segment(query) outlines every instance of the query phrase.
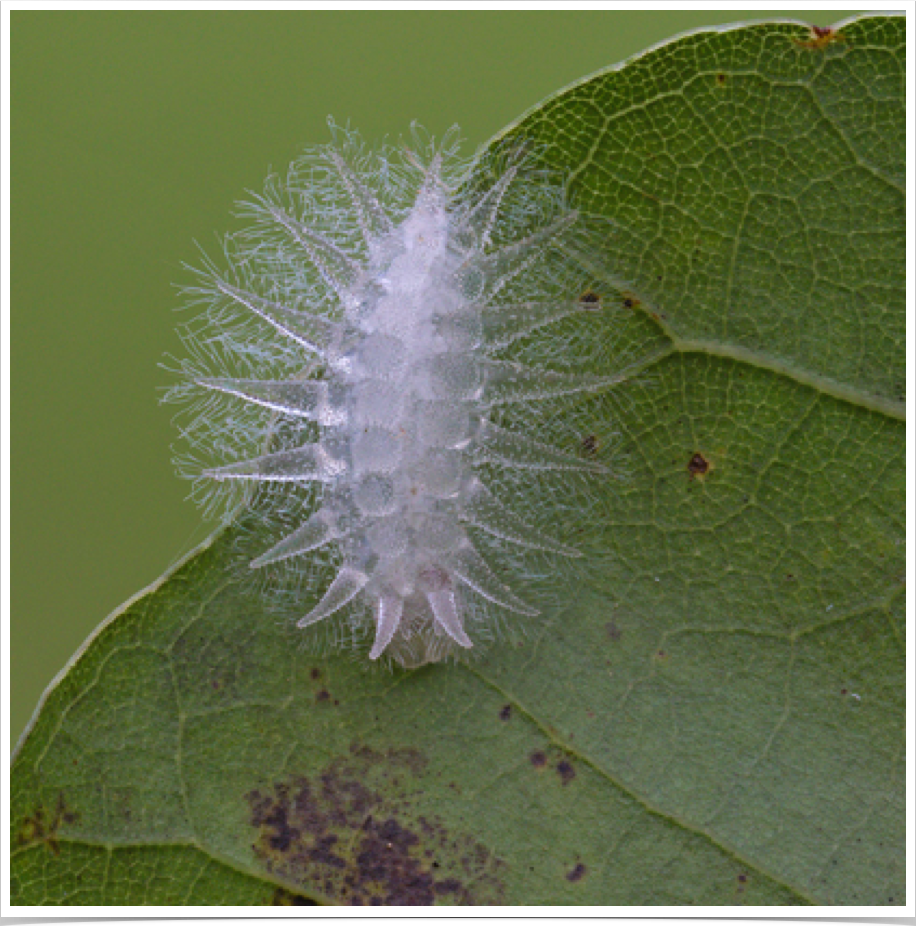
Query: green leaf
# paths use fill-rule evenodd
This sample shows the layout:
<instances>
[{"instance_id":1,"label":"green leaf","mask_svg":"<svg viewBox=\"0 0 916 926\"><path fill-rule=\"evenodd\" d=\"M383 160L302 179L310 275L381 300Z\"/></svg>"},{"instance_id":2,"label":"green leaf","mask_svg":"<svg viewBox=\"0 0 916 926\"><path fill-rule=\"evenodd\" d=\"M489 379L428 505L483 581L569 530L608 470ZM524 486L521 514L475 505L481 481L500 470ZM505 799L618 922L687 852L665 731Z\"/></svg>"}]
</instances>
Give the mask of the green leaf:
<instances>
[{"instance_id":1,"label":"green leaf","mask_svg":"<svg viewBox=\"0 0 916 926\"><path fill-rule=\"evenodd\" d=\"M653 359L615 407L596 399L592 412L618 431L630 475L599 500L586 579L570 589L526 646L496 646L484 662L385 674L351 660L304 655L297 633L262 611L256 596L232 581L233 542L246 523L224 530L103 624L49 691L14 760L12 797L14 904L368 904L904 904L904 17L864 16L823 37L795 24L767 24L688 35L562 91L503 134L533 141L547 162L569 172L576 201L613 221L603 261L626 286L620 338Z\"/></svg>"}]
</instances>

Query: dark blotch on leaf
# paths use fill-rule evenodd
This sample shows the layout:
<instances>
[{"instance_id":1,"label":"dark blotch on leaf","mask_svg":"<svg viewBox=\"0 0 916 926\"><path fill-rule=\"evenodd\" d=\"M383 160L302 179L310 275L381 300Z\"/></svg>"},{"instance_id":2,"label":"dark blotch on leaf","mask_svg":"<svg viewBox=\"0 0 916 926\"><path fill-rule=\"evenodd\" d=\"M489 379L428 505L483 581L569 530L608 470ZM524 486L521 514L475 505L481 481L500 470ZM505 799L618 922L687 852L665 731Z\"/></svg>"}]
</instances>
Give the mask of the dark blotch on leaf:
<instances>
[{"instance_id":1,"label":"dark blotch on leaf","mask_svg":"<svg viewBox=\"0 0 916 926\"><path fill-rule=\"evenodd\" d=\"M582 449L585 454L589 456L595 456L599 447L599 441L596 435L588 435L582 442Z\"/></svg>"},{"instance_id":2,"label":"dark blotch on leaf","mask_svg":"<svg viewBox=\"0 0 916 926\"><path fill-rule=\"evenodd\" d=\"M375 906L431 905L438 902L465 905L497 904L503 902L502 861L467 834L452 832L436 818L418 813L412 806L413 791L404 789L404 780L422 776L426 762L420 753L410 749L379 752L364 746L352 745L349 756L337 759L315 777L301 776L275 783L268 789L251 791L245 796L250 809L250 823L257 833L251 848L260 865L273 877L291 884L291 892L277 891L273 904L291 906L298 885L341 904Z\"/></svg>"},{"instance_id":3,"label":"dark blotch on leaf","mask_svg":"<svg viewBox=\"0 0 916 926\"><path fill-rule=\"evenodd\" d=\"M710 469L710 463L699 451L692 456L687 465L688 472L694 477L706 475Z\"/></svg>"},{"instance_id":4,"label":"dark blotch on leaf","mask_svg":"<svg viewBox=\"0 0 916 926\"><path fill-rule=\"evenodd\" d=\"M530 756L530 761L533 766L537 768L545 766L547 762L547 758L545 753L541 751L535 751Z\"/></svg>"},{"instance_id":5,"label":"dark blotch on leaf","mask_svg":"<svg viewBox=\"0 0 916 926\"><path fill-rule=\"evenodd\" d=\"M556 767L557 772L559 775L564 786L566 785L576 777L576 772L572 764L566 760L561 760Z\"/></svg>"},{"instance_id":6,"label":"dark blotch on leaf","mask_svg":"<svg viewBox=\"0 0 916 926\"><path fill-rule=\"evenodd\" d=\"M586 866L581 863L577 863L573 869L566 874L566 879L571 882L578 882L583 878L587 871Z\"/></svg>"},{"instance_id":7,"label":"dark blotch on leaf","mask_svg":"<svg viewBox=\"0 0 916 926\"><path fill-rule=\"evenodd\" d=\"M330 700L330 694L327 690L323 689L317 693L316 697L318 701L326 701Z\"/></svg>"},{"instance_id":8,"label":"dark blotch on leaf","mask_svg":"<svg viewBox=\"0 0 916 926\"><path fill-rule=\"evenodd\" d=\"M598 294L591 290L588 290L581 295L579 300L585 310L592 311L600 309L601 302L601 298Z\"/></svg>"},{"instance_id":9,"label":"dark blotch on leaf","mask_svg":"<svg viewBox=\"0 0 916 926\"><path fill-rule=\"evenodd\" d=\"M499 719L503 721L507 721L511 718L512 709L511 705L507 704L500 710L499 715Z\"/></svg>"}]
</instances>

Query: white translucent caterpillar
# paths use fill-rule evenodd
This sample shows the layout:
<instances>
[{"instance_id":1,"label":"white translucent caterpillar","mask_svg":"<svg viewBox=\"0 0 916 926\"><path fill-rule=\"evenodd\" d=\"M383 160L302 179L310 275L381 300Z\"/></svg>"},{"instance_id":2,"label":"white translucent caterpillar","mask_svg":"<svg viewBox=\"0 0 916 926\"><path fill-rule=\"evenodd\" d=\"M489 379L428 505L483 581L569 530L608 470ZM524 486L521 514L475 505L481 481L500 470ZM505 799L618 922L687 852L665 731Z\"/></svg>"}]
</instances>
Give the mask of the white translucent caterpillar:
<instances>
[{"instance_id":1,"label":"white translucent caterpillar","mask_svg":"<svg viewBox=\"0 0 916 926\"><path fill-rule=\"evenodd\" d=\"M529 432L498 423L501 408L601 389L618 378L534 368L499 356L510 344L584 309L579 294L556 295L562 287L558 270L575 244L576 212L566 207L560 187L527 167L525 158L514 153L471 170L456 158L452 139L367 156L349 134L342 144L311 150L287 178L247 205L256 226L230 254L231 273L210 269L196 293L211 301L206 328L194 334L196 362L184 368L195 389L232 398L267 417L260 435L281 447L200 471L206 481L270 484L275 493L310 487L309 503L286 505L286 531L249 563L255 569L333 548L336 574L325 589L301 589L316 604L297 620L303 629L361 602L374 624L369 658L385 655L406 666L436 661L474 646L466 614L495 607L529 619L538 613L495 569L474 539L481 532L504 543L574 558L578 551L526 522L487 485L484 470L604 472L593 460L554 448ZM208 436L227 444L247 427L243 414ZM534 299L525 279L551 280L553 291ZM226 376L225 354L235 354L247 376ZM205 359L219 359L220 375L201 373Z\"/></svg>"}]
</instances>

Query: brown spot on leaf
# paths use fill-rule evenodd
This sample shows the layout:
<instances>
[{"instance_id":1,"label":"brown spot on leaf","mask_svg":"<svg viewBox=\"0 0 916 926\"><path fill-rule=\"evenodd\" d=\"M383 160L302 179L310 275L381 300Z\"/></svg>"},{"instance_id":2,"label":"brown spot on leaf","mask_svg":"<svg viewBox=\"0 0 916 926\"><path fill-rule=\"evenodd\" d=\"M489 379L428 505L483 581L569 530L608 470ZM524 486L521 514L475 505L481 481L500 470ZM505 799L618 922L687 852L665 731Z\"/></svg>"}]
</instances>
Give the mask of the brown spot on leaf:
<instances>
[{"instance_id":1,"label":"brown spot on leaf","mask_svg":"<svg viewBox=\"0 0 916 926\"><path fill-rule=\"evenodd\" d=\"M612 621L605 624L605 630L610 640L617 643L623 636L623 631L617 626L615 622Z\"/></svg>"},{"instance_id":2,"label":"brown spot on leaf","mask_svg":"<svg viewBox=\"0 0 916 926\"><path fill-rule=\"evenodd\" d=\"M697 452L688 460L687 469L692 478L702 478L710 471L712 467L710 462L701 452Z\"/></svg>"},{"instance_id":3,"label":"brown spot on leaf","mask_svg":"<svg viewBox=\"0 0 916 926\"><path fill-rule=\"evenodd\" d=\"M316 667L311 669L310 676L312 680L317 680L321 678L321 672L319 668Z\"/></svg>"},{"instance_id":4,"label":"brown spot on leaf","mask_svg":"<svg viewBox=\"0 0 916 926\"><path fill-rule=\"evenodd\" d=\"M596 435L588 435L581 443L582 450L586 456L595 456L600 446L600 441Z\"/></svg>"},{"instance_id":5,"label":"brown spot on leaf","mask_svg":"<svg viewBox=\"0 0 916 926\"><path fill-rule=\"evenodd\" d=\"M507 721L511 718L512 708L511 704L507 704L500 710L499 715L499 719L503 721Z\"/></svg>"},{"instance_id":6,"label":"brown spot on leaf","mask_svg":"<svg viewBox=\"0 0 916 926\"><path fill-rule=\"evenodd\" d=\"M576 777L576 773L575 769L571 763L564 759L557 764L556 769L564 786L566 785Z\"/></svg>"},{"instance_id":7,"label":"brown spot on leaf","mask_svg":"<svg viewBox=\"0 0 916 926\"><path fill-rule=\"evenodd\" d=\"M845 37L839 32L830 27L826 27L810 26L810 38L806 40L793 39L794 43L799 47L810 50L821 50L833 43L846 41Z\"/></svg>"},{"instance_id":8,"label":"brown spot on leaf","mask_svg":"<svg viewBox=\"0 0 916 926\"><path fill-rule=\"evenodd\" d=\"M716 76L716 82L718 86L723 86L727 83L727 78L725 74L720 72Z\"/></svg>"},{"instance_id":9,"label":"brown spot on leaf","mask_svg":"<svg viewBox=\"0 0 916 926\"><path fill-rule=\"evenodd\" d=\"M257 833L251 847L256 859L272 877L346 905L405 906L438 904L485 905L503 902L504 889L501 878L504 863L468 834L451 830L439 819L414 807L413 797L424 794L424 787L413 782L424 775L426 760L415 749L377 751L354 744L349 755L335 760L316 776L297 776L248 793L249 821Z\"/></svg>"},{"instance_id":10,"label":"brown spot on leaf","mask_svg":"<svg viewBox=\"0 0 916 926\"><path fill-rule=\"evenodd\" d=\"M50 853L56 856L59 855L58 833L63 825L76 822L79 816L68 808L62 794L60 794L53 812L41 805L37 805L33 813L25 818L19 825L16 836L16 844L21 847L39 844L44 844Z\"/></svg>"},{"instance_id":11,"label":"brown spot on leaf","mask_svg":"<svg viewBox=\"0 0 916 926\"><path fill-rule=\"evenodd\" d=\"M540 768L546 765L547 761L547 757L545 753L541 751L535 751L529 757L532 765L536 768Z\"/></svg>"},{"instance_id":12,"label":"brown spot on leaf","mask_svg":"<svg viewBox=\"0 0 916 926\"><path fill-rule=\"evenodd\" d=\"M586 866L581 863L577 863L573 869L566 874L566 879L571 882L578 882L583 878L587 871Z\"/></svg>"},{"instance_id":13,"label":"brown spot on leaf","mask_svg":"<svg viewBox=\"0 0 916 926\"><path fill-rule=\"evenodd\" d=\"M580 297L579 301L584 310L593 311L600 309L601 305L601 296L592 290L586 290Z\"/></svg>"},{"instance_id":14,"label":"brown spot on leaf","mask_svg":"<svg viewBox=\"0 0 916 926\"><path fill-rule=\"evenodd\" d=\"M316 696L316 699L321 702L330 700L331 697L329 692L324 689L319 690Z\"/></svg>"}]
</instances>

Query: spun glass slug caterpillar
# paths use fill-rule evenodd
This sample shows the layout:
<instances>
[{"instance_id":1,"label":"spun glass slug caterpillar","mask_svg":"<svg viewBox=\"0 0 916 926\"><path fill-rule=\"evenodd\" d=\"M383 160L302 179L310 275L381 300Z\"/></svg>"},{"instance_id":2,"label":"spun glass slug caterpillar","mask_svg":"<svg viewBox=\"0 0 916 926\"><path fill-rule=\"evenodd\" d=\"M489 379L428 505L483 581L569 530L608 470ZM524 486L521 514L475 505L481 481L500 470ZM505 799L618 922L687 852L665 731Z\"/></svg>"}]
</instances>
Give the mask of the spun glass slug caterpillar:
<instances>
[{"instance_id":1,"label":"spun glass slug caterpillar","mask_svg":"<svg viewBox=\"0 0 916 926\"><path fill-rule=\"evenodd\" d=\"M566 203L562 182L519 149L503 149L469 163L458 158L455 130L436 144L415 130L412 145L367 153L356 135L333 128L336 143L312 149L242 207L252 226L226 243L228 271L209 262L190 294L208 308L185 332L192 359L180 364L184 381L171 397L193 400L182 427L193 451L182 463L206 500L227 499L239 485L255 489L249 504L261 507L276 536L249 560L253 570L293 569L286 596L317 601L297 617L301 629L343 616L353 628L371 630L370 660L383 655L408 668L469 651L488 624L511 614L530 619L539 612L498 564L500 548L540 551L556 558L580 556L578 548L519 515L518 494L537 493L540 475L600 479L608 470L594 455L556 446L537 429L535 407L606 389L621 377L533 366L507 358L515 346L546 338L562 320L595 312L597 298L587 265L588 222ZM317 557L334 564L335 575L323 590L312 587L314 574L301 566Z\"/></svg>"}]
</instances>

